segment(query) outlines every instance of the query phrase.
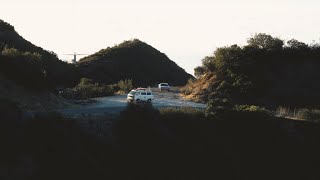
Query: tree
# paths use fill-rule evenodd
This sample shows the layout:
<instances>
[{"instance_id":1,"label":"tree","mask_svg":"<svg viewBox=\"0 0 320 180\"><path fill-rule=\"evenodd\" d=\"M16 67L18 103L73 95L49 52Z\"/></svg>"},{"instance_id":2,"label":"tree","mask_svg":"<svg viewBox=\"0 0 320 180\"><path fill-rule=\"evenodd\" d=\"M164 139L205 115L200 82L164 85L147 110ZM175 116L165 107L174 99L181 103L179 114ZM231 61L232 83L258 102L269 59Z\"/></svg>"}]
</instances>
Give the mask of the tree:
<instances>
[{"instance_id":1,"label":"tree","mask_svg":"<svg viewBox=\"0 0 320 180\"><path fill-rule=\"evenodd\" d=\"M203 67L205 71L213 71L215 70L214 61L214 57L212 56L207 56L203 59L202 60L202 67Z\"/></svg>"},{"instance_id":2,"label":"tree","mask_svg":"<svg viewBox=\"0 0 320 180\"><path fill-rule=\"evenodd\" d=\"M215 57L214 66L218 72L223 72L225 73L230 72L236 70L239 65L240 61L239 61L242 56L242 48L236 45L231 45L233 46L219 48L215 51L214 56Z\"/></svg>"},{"instance_id":3,"label":"tree","mask_svg":"<svg viewBox=\"0 0 320 180\"><path fill-rule=\"evenodd\" d=\"M308 47L308 45L302 42L299 42L299 41L295 39L292 39L287 42L288 46L289 47L295 49L301 49L299 50L303 49L307 49Z\"/></svg>"},{"instance_id":4,"label":"tree","mask_svg":"<svg viewBox=\"0 0 320 180\"><path fill-rule=\"evenodd\" d=\"M254 37L250 38L247 42L249 46L257 47L257 48L269 50L282 49L282 48L284 44L283 40L279 39L280 38L275 38L270 35L268 35L264 33L258 33L260 34L255 34Z\"/></svg>"},{"instance_id":5,"label":"tree","mask_svg":"<svg viewBox=\"0 0 320 180\"><path fill-rule=\"evenodd\" d=\"M205 69L201 66L197 66L199 67L194 68L194 74L196 78L198 78L202 76L205 72Z\"/></svg>"}]
</instances>

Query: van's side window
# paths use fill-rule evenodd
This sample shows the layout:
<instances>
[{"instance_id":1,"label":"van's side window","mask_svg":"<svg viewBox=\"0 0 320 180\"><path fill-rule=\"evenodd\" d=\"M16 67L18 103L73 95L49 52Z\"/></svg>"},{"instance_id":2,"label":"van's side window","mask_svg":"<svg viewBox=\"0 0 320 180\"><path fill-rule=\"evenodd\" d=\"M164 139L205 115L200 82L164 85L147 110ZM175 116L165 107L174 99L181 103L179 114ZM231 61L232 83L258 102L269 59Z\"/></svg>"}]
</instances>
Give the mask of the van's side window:
<instances>
[{"instance_id":1,"label":"van's side window","mask_svg":"<svg viewBox=\"0 0 320 180\"><path fill-rule=\"evenodd\" d=\"M146 95L146 93L142 92L141 95Z\"/></svg>"},{"instance_id":2,"label":"van's side window","mask_svg":"<svg viewBox=\"0 0 320 180\"><path fill-rule=\"evenodd\" d=\"M148 91L147 95L151 95L150 91L149 93Z\"/></svg>"}]
</instances>

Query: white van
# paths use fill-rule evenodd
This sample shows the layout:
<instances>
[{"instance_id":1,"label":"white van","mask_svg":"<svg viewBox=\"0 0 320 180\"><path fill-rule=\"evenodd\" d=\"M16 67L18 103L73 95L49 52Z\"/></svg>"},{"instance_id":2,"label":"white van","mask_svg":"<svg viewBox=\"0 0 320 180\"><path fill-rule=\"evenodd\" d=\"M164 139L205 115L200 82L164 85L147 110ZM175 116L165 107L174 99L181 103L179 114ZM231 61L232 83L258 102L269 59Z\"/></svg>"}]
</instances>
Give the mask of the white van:
<instances>
[{"instance_id":1,"label":"white van","mask_svg":"<svg viewBox=\"0 0 320 180\"><path fill-rule=\"evenodd\" d=\"M127 96L127 100L130 102L139 102L143 101L148 102L152 102L154 100L154 96L153 92L149 89L145 88L136 88L138 89L134 89L129 92Z\"/></svg>"},{"instance_id":2,"label":"white van","mask_svg":"<svg viewBox=\"0 0 320 180\"><path fill-rule=\"evenodd\" d=\"M158 84L158 87L160 91L166 90L164 91L170 91L170 87L168 83L162 83Z\"/></svg>"}]
</instances>

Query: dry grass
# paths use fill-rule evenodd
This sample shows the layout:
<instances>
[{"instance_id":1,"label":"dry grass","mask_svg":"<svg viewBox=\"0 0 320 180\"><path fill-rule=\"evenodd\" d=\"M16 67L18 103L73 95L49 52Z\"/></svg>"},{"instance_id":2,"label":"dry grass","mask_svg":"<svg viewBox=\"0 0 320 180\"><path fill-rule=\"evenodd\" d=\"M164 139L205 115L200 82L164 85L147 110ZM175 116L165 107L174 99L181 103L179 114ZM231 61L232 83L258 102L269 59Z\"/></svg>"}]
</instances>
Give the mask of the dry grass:
<instances>
[{"instance_id":1,"label":"dry grass","mask_svg":"<svg viewBox=\"0 0 320 180\"><path fill-rule=\"evenodd\" d=\"M186 86L181 88L181 95L183 98L197 102L206 102L208 93L208 90L210 86L211 85L215 82L216 76L213 74L205 74L200 78L194 81L189 80Z\"/></svg>"},{"instance_id":2,"label":"dry grass","mask_svg":"<svg viewBox=\"0 0 320 180\"><path fill-rule=\"evenodd\" d=\"M301 120L307 120L316 121L316 122L320 121L320 110L318 109L309 109L305 108L297 109L296 108L292 109L287 107L283 107L281 106L276 110L275 115L279 117L283 117L292 119Z\"/></svg>"}]
</instances>

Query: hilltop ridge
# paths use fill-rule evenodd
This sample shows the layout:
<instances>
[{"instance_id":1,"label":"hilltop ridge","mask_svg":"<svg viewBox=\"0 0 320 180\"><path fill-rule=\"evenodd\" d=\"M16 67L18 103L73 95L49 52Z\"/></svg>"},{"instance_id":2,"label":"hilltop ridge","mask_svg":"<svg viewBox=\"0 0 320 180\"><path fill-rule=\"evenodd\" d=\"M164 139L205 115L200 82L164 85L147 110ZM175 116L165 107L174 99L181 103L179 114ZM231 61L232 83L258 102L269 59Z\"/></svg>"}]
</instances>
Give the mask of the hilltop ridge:
<instances>
[{"instance_id":1,"label":"hilltop ridge","mask_svg":"<svg viewBox=\"0 0 320 180\"><path fill-rule=\"evenodd\" d=\"M146 86L150 85L154 85L160 82L167 82L173 85L183 85L187 83L188 79L193 78L193 76L185 72L185 70L180 67L163 53L144 42L137 39L129 40L113 47L109 47L101 50L93 54L83 58L77 64L83 77L89 78L101 83L112 84L124 79L132 79L135 85L142 85Z\"/></svg>"},{"instance_id":2,"label":"hilltop ridge","mask_svg":"<svg viewBox=\"0 0 320 180\"><path fill-rule=\"evenodd\" d=\"M0 19L0 75L21 85L29 89L38 90L50 90L58 86L62 86L69 87L74 85L79 79L77 71L74 65L61 61L54 52L45 50L44 49L33 44L18 34L12 25Z\"/></svg>"}]
</instances>

